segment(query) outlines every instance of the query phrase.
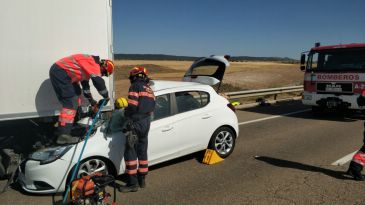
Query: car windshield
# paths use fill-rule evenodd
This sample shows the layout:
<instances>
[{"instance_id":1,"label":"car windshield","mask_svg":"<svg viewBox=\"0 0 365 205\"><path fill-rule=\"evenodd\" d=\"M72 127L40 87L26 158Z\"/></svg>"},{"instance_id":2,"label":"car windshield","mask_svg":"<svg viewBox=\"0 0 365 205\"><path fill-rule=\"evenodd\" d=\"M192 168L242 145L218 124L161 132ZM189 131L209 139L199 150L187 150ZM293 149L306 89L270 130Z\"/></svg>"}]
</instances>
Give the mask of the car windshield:
<instances>
[{"instance_id":1,"label":"car windshield","mask_svg":"<svg viewBox=\"0 0 365 205\"><path fill-rule=\"evenodd\" d=\"M362 49L348 49L328 50L315 52L311 53L310 59L308 67L315 71L346 71L361 70L365 72L365 49L361 48Z\"/></svg>"}]
</instances>

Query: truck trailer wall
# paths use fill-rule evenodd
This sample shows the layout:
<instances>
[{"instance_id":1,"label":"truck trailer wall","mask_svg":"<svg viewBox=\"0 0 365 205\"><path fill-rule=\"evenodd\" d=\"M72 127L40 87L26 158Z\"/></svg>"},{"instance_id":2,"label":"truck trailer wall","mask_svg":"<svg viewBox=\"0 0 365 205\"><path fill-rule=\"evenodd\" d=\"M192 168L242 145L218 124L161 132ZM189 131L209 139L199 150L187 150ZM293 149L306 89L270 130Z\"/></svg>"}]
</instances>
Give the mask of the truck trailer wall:
<instances>
[{"instance_id":1,"label":"truck trailer wall","mask_svg":"<svg viewBox=\"0 0 365 205\"><path fill-rule=\"evenodd\" d=\"M93 55L98 55L102 58L113 59L112 43L111 0L13 0L9 1L1 0L2 10L0 14L0 52L1 56L0 65L1 72L0 79L0 121L5 120L58 115L60 107L49 79L49 70L53 63L61 58L72 54L81 53ZM114 88L113 77L105 78L112 102L114 98ZM101 98L90 82L94 98L97 100ZM110 102L106 109L112 109L113 105Z\"/></svg>"}]
</instances>

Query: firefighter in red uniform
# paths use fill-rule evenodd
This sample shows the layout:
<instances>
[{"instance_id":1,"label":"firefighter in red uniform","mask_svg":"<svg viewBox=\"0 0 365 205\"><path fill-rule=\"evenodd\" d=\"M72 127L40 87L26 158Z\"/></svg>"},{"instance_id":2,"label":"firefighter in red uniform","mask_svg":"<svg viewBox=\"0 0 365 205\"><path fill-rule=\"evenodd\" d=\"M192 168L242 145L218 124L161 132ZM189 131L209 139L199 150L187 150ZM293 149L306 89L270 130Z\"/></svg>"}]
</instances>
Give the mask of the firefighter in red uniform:
<instances>
[{"instance_id":1,"label":"firefighter in red uniform","mask_svg":"<svg viewBox=\"0 0 365 205\"><path fill-rule=\"evenodd\" d=\"M90 91L89 80L91 79L95 87L101 96L108 101L109 99L109 95L105 85L105 82L102 78L102 76L108 76L113 73L114 67L113 61L101 59L97 56L82 54L75 54L58 60L50 69L50 79L59 101L62 105L62 109L60 113L57 131L56 132L58 144L77 143L79 139L70 135L77 109L81 103L81 97L80 99L81 91L93 107L95 112L98 108L98 103L93 98ZM81 83L82 91L80 87L79 83Z\"/></svg>"},{"instance_id":2,"label":"firefighter in red uniform","mask_svg":"<svg viewBox=\"0 0 365 205\"><path fill-rule=\"evenodd\" d=\"M354 155L347 171L346 174L350 175L354 180L363 181L365 180L364 176L362 174L363 167L365 164L365 130L363 133L363 145L358 152ZM365 91L363 91L361 95L357 98L357 103L359 107L361 107L365 106ZM365 127L365 122L364 124L364 129Z\"/></svg>"},{"instance_id":3,"label":"firefighter in red uniform","mask_svg":"<svg viewBox=\"0 0 365 205\"><path fill-rule=\"evenodd\" d=\"M136 138L127 137L127 145L124 157L126 165L126 172L128 176L127 186L119 187L119 191L126 192L137 191L139 187L144 188L145 186L145 177L148 172L148 159L147 155L148 139L148 134L150 127L151 115L155 107L155 97L153 92L149 85L148 70L143 67L135 67L130 71L130 75L129 77L131 84L128 95L128 105L125 110L125 116L129 121L129 125L127 125L127 130L131 130L135 134Z\"/></svg>"}]
</instances>

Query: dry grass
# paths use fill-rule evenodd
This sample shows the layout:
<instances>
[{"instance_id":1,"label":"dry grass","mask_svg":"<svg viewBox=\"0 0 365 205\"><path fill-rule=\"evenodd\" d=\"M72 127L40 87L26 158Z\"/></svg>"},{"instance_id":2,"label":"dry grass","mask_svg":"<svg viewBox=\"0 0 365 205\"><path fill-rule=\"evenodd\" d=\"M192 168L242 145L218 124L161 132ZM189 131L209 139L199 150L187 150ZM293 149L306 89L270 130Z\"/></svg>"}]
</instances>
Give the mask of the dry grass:
<instances>
[{"instance_id":1,"label":"dry grass","mask_svg":"<svg viewBox=\"0 0 365 205\"><path fill-rule=\"evenodd\" d=\"M246 90L279 87L295 85L301 85L303 81L303 74L299 69L299 64L288 64L273 62L231 62L231 66L227 70L223 82L228 85L226 89L237 89ZM180 80L193 61L177 61L133 60L121 60L116 62L117 69L115 74L116 90L116 97L126 96L129 85L129 82L127 78L129 70L135 66L145 66L149 71L151 78L165 80Z\"/></svg>"}]
</instances>

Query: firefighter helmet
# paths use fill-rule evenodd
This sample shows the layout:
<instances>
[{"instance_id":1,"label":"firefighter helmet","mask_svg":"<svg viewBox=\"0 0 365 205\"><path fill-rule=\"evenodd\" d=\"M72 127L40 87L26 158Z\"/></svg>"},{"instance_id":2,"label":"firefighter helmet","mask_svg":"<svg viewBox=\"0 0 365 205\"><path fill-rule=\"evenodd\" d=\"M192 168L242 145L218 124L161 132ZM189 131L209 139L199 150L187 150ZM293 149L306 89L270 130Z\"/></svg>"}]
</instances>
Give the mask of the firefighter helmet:
<instances>
[{"instance_id":1,"label":"firefighter helmet","mask_svg":"<svg viewBox=\"0 0 365 205\"><path fill-rule=\"evenodd\" d=\"M105 72L106 76L110 76L113 72L114 70L114 66L115 68L113 61L107 59L103 59L102 61L101 59L101 65L105 70Z\"/></svg>"},{"instance_id":2,"label":"firefighter helmet","mask_svg":"<svg viewBox=\"0 0 365 205\"><path fill-rule=\"evenodd\" d=\"M116 99L115 103L115 107L118 109L124 108L128 106L128 102L127 102L126 98L121 97L117 99Z\"/></svg>"},{"instance_id":3,"label":"firefighter helmet","mask_svg":"<svg viewBox=\"0 0 365 205\"><path fill-rule=\"evenodd\" d=\"M143 67L135 67L131 69L129 73L129 77L130 79L136 77L148 77L148 72L147 68Z\"/></svg>"}]
</instances>

